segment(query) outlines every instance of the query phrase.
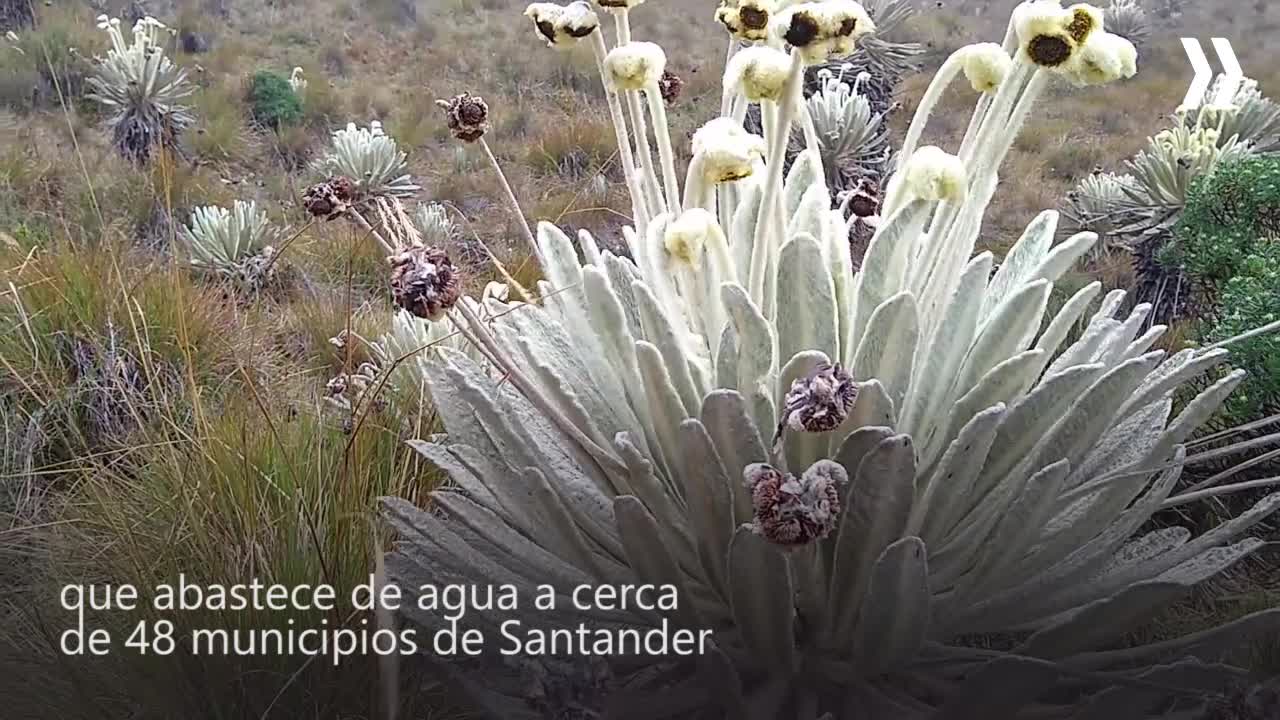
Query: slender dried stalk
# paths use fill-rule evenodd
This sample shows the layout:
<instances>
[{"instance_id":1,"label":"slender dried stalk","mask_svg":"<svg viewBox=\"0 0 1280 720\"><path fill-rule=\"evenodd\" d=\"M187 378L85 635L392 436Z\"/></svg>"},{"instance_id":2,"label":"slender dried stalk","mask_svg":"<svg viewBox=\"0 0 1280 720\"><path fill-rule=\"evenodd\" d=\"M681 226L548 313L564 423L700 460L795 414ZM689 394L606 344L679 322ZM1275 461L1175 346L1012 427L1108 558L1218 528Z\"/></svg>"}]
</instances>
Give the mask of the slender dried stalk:
<instances>
[{"instance_id":1,"label":"slender dried stalk","mask_svg":"<svg viewBox=\"0 0 1280 720\"><path fill-rule=\"evenodd\" d=\"M531 229L512 188L507 179L501 167L486 140L481 136L479 142L499 180L508 202L509 208L517 220L527 243L533 255L542 261L542 255Z\"/></svg>"}]
</instances>

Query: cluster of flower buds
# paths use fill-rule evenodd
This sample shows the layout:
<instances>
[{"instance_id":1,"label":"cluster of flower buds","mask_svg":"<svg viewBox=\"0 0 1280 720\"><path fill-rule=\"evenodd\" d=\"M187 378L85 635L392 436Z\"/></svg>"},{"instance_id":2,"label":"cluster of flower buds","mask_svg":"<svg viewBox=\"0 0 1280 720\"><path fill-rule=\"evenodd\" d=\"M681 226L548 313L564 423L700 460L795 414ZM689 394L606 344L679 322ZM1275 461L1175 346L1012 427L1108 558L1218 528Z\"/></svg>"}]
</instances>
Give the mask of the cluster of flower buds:
<instances>
[{"instance_id":1,"label":"cluster of flower buds","mask_svg":"<svg viewBox=\"0 0 1280 720\"><path fill-rule=\"evenodd\" d=\"M1014 10L1013 23L1019 42L1019 53L1027 60L1040 66L1054 70L1074 84L1080 86L1101 84L1133 76L1136 72L1136 49L1130 41L1103 30L1103 11L1086 3L1063 8L1057 0L1033 0L1021 4Z\"/></svg>"},{"instance_id":2,"label":"cluster of flower buds","mask_svg":"<svg viewBox=\"0 0 1280 720\"><path fill-rule=\"evenodd\" d=\"M782 39L799 53L807 64L820 64L834 57L841 57L851 54L859 37L874 31L875 25L862 5L852 0L827 0L823 2L808 2L793 5L778 13L776 20L777 30Z\"/></svg>"},{"instance_id":3,"label":"cluster of flower buds","mask_svg":"<svg viewBox=\"0 0 1280 720\"><path fill-rule=\"evenodd\" d=\"M539 2L529 5L524 14L533 20L538 34L551 48L566 49L575 45L577 41L588 36L599 27L599 17L584 0L576 0L564 6L548 2Z\"/></svg>"},{"instance_id":4,"label":"cluster of flower buds","mask_svg":"<svg viewBox=\"0 0 1280 720\"><path fill-rule=\"evenodd\" d=\"M466 92L447 100L438 100L437 105L445 111L448 126L454 137L465 142L475 142L481 139L488 129L489 108L483 98Z\"/></svg>"},{"instance_id":5,"label":"cluster of flower buds","mask_svg":"<svg viewBox=\"0 0 1280 720\"><path fill-rule=\"evenodd\" d=\"M418 317L433 321L440 320L458 301L462 292L460 275L450 259L443 249L432 246L413 246L389 258L391 269L390 284L396 304Z\"/></svg>"},{"instance_id":6,"label":"cluster of flower buds","mask_svg":"<svg viewBox=\"0 0 1280 720\"><path fill-rule=\"evenodd\" d=\"M843 466L829 460L820 460L808 468L799 478L767 464L759 463L747 466L744 471L745 486L751 493L753 520L748 526L752 531L772 543L787 548L796 548L827 538L838 524L841 511L840 488L848 483L848 476Z\"/></svg>"},{"instance_id":7,"label":"cluster of flower buds","mask_svg":"<svg viewBox=\"0 0 1280 720\"><path fill-rule=\"evenodd\" d=\"M302 204L311 216L329 221L347 214L356 198L357 190L355 182L344 176L334 176L312 186L305 191Z\"/></svg>"}]
</instances>

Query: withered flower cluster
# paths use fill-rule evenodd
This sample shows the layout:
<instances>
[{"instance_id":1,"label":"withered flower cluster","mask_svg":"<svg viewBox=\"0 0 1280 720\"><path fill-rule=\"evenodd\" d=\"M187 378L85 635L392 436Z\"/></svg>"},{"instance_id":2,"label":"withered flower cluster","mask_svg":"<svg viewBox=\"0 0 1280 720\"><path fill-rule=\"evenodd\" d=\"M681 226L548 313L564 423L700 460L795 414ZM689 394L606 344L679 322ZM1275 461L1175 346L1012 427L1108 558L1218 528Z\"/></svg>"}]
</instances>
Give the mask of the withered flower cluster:
<instances>
[{"instance_id":1,"label":"withered flower cluster","mask_svg":"<svg viewBox=\"0 0 1280 720\"><path fill-rule=\"evenodd\" d=\"M448 100L438 100L437 105L444 110L449 129L457 139L467 142L475 142L482 138L488 128L489 107L482 97L465 92Z\"/></svg>"}]
</instances>

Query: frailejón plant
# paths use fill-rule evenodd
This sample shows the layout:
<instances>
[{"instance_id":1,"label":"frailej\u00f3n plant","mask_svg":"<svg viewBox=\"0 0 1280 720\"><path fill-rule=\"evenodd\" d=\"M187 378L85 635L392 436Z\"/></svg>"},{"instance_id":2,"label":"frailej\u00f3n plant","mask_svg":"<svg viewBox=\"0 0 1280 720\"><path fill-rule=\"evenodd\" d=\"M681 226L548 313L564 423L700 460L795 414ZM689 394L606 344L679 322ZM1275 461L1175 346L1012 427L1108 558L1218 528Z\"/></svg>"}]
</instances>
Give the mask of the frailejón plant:
<instances>
[{"instance_id":1,"label":"frailej\u00f3n plant","mask_svg":"<svg viewBox=\"0 0 1280 720\"><path fill-rule=\"evenodd\" d=\"M380 122L373 120L367 128L350 123L346 127L333 132L331 147L315 164L316 172L327 176L348 178L354 183L357 201L380 196L409 197L420 189L408 172L406 154L398 148L396 141L384 133Z\"/></svg>"},{"instance_id":2,"label":"frailej\u00f3n plant","mask_svg":"<svg viewBox=\"0 0 1280 720\"><path fill-rule=\"evenodd\" d=\"M1138 0L1112 0L1111 4L1106 9L1104 19L1107 28L1112 32L1126 38L1139 47L1145 44L1151 33L1151 23L1147 11L1139 4Z\"/></svg>"},{"instance_id":3,"label":"frailej\u00f3n plant","mask_svg":"<svg viewBox=\"0 0 1280 720\"><path fill-rule=\"evenodd\" d=\"M1171 394L1185 381L1223 362L1224 351L1152 351L1164 328L1140 332L1148 307L1118 315L1125 294L1113 291L1090 313L1101 286L1089 285L1046 318L1052 285L1096 239L1084 232L1054 246L1057 212L1037 216L992 276L992 255L973 252L1005 155L1052 82L1092 85L1126 78L1137 70L1133 45L1104 31L1100 9L1039 1L1017 7L1002 46L964 48L944 64L914 119L899 166L887 182L882 222L858 273L851 272L845 220L832 205L801 87L805 67L844 54L872 27L862 6L846 0L786 5L759 0L724 0L717 16L758 62L729 62L722 114L693 135L689 168L677 173L656 88L666 58L660 48L631 39L629 1L601 3L614 20L616 45L609 50L599 18L585 2L530 8L540 35L552 43L588 42L597 47L636 210L635 227L624 230L634 262L606 252L585 232L576 244L551 224L538 226L542 303L467 302L443 306L440 314L484 356L483 364L449 349L430 353L423 366L447 434L414 445L452 479L428 513L388 498L384 515L401 534L385 568L406 593L406 618L433 630L451 625L441 614L412 609L415 589L426 583L514 584L528 598L539 583L557 589L559 613L520 608L468 613L463 621L498 635L498 625L649 629L666 625L713 630L715 646L703 657L526 657L521 665L491 653L458 661L456 679L493 718L612 717L852 718L1115 718L1175 717L1232 683L1240 671L1205 661L1243 634L1276 628L1280 612L1265 612L1187 638L1121 649L1116 643L1139 620L1264 544L1241 535L1280 505L1276 495L1198 538L1177 527L1134 537L1152 512L1239 489L1230 485L1174 495L1190 435L1242 378L1230 372L1174 415ZM934 102L961 74L982 91L966 137L955 152L918 145ZM678 610L576 611L569 596L576 585L670 584L679 588ZM809 145L784 178L783 165L792 123L805 130ZM765 135L751 135L741 126L747 104L760 103ZM1068 344L1068 328L1089 317L1084 335ZM974 635L1003 638L1006 644L965 642Z\"/></svg>"},{"instance_id":4,"label":"frailej\u00f3n plant","mask_svg":"<svg viewBox=\"0 0 1280 720\"><path fill-rule=\"evenodd\" d=\"M860 75L851 82L842 74L848 70L843 68L837 75L825 69L820 88L806 99L808 111L814 122L820 155L828 186L838 198L857 187L861 180L878 187L892 154L889 144L889 129L883 115L873 111L870 101L859 92L869 75Z\"/></svg>"},{"instance_id":5,"label":"frailej\u00f3n plant","mask_svg":"<svg viewBox=\"0 0 1280 720\"><path fill-rule=\"evenodd\" d=\"M182 229L188 248L190 265L198 271L217 276L247 290L261 289L270 279L275 262L275 251L272 245L275 235L265 210L260 210L254 201L236 201L231 209L215 206L199 207L192 212L190 224Z\"/></svg>"},{"instance_id":6,"label":"frailej\u00f3n plant","mask_svg":"<svg viewBox=\"0 0 1280 720\"><path fill-rule=\"evenodd\" d=\"M109 35L111 45L106 57L98 59L94 75L87 80L92 90L89 97L106 106L114 145L127 158L137 163L145 163L157 147L175 148L179 133L194 123L189 107L184 104L193 91L184 70L165 54L162 41L171 31L152 17L144 17L133 26L132 41L125 41L119 18L98 17L98 27Z\"/></svg>"}]
</instances>

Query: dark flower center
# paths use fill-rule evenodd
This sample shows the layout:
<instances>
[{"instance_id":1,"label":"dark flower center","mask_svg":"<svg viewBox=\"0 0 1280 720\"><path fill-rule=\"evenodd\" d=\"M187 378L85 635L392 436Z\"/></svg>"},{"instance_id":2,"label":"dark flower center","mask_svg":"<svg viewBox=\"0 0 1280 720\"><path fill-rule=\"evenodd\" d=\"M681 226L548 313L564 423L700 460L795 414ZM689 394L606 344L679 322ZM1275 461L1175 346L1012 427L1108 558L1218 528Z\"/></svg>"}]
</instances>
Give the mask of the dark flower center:
<instances>
[{"instance_id":1,"label":"dark flower center","mask_svg":"<svg viewBox=\"0 0 1280 720\"><path fill-rule=\"evenodd\" d=\"M536 26L541 35L542 35L549 41L555 42L555 32L553 23L547 20L540 20L536 22Z\"/></svg>"},{"instance_id":2,"label":"dark flower center","mask_svg":"<svg viewBox=\"0 0 1280 720\"><path fill-rule=\"evenodd\" d=\"M1067 28L1068 34L1078 43L1083 43L1094 28L1094 19L1085 9L1078 9L1073 12L1073 19Z\"/></svg>"},{"instance_id":3,"label":"dark flower center","mask_svg":"<svg viewBox=\"0 0 1280 720\"><path fill-rule=\"evenodd\" d=\"M820 27L816 20L806 13L798 12L793 15L791 22L784 36L784 40L793 47L805 47L812 43L820 34Z\"/></svg>"},{"instance_id":4,"label":"dark flower center","mask_svg":"<svg viewBox=\"0 0 1280 720\"><path fill-rule=\"evenodd\" d=\"M746 29L757 30L764 29L768 23L769 17L768 13L757 8L747 7L739 10L739 17L742 24Z\"/></svg>"},{"instance_id":5,"label":"dark flower center","mask_svg":"<svg viewBox=\"0 0 1280 720\"><path fill-rule=\"evenodd\" d=\"M1028 54L1035 63L1047 67L1056 67L1066 62L1072 56L1072 46L1064 37L1053 35L1039 35L1032 39L1028 46Z\"/></svg>"}]
</instances>

